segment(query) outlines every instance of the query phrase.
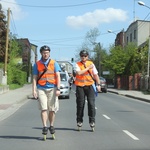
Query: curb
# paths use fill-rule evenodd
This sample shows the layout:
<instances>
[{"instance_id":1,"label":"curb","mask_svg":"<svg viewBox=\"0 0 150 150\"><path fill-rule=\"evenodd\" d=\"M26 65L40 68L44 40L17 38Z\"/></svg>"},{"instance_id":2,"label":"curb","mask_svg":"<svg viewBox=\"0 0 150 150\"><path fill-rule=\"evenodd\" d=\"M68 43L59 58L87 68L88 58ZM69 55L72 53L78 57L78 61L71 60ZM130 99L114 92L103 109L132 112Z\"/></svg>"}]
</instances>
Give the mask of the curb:
<instances>
[{"instance_id":1,"label":"curb","mask_svg":"<svg viewBox=\"0 0 150 150\"><path fill-rule=\"evenodd\" d=\"M124 95L127 97L133 98L138 100L150 103L150 100L148 100L144 98L137 97L129 95Z\"/></svg>"},{"instance_id":2,"label":"curb","mask_svg":"<svg viewBox=\"0 0 150 150\"><path fill-rule=\"evenodd\" d=\"M120 94L119 92L111 91L108 90L108 92L116 94L125 96L131 98L135 99L146 102L150 103L150 100L143 98L130 95L126 94Z\"/></svg>"}]
</instances>

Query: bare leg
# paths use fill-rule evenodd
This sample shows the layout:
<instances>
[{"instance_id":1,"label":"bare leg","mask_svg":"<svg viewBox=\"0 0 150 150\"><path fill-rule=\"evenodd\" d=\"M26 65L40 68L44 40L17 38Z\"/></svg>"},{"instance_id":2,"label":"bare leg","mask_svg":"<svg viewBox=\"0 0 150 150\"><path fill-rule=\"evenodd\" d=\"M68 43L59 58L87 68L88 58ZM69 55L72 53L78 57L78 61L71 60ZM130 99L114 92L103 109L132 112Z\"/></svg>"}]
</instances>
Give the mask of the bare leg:
<instances>
[{"instance_id":1,"label":"bare leg","mask_svg":"<svg viewBox=\"0 0 150 150\"><path fill-rule=\"evenodd\" d=\"M47 122L48 118L47 110L42 110L41 113L41 117L43 125L43 127L46 127L47 126Z\"/></svg>"},{"instance_id":2,"label":"bare leg","mask_svg":"<svg viewBox=\"0 0 150 150\"><path fill-rule=\"evenodd\" d=\"M49 118L50 126L53 126L54 125L55 117L55 112L54 111L50 111L49 114Z\"/></svg>"}]
</instances>

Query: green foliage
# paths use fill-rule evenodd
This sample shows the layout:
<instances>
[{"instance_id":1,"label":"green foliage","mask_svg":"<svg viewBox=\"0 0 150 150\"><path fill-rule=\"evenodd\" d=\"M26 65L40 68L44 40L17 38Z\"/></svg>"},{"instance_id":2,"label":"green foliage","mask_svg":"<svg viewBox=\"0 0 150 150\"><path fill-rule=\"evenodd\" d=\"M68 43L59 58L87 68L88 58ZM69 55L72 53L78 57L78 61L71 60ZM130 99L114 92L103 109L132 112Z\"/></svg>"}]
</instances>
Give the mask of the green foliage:
<instances>
[{"instance_id":1,"label":"green foliage","mask_svg":"<svg viewBox=\"0 0 150 150\"><path fill-rule=\"evenodd\" d=\"M11 43L11 49L9 53L10 53L9 57L10 55L9 63L7 67L8 73L7 72L8 80L9 81L7 81L9 85L16 84L21 86L25 84L27 81L27 73L24 71L22 71L23 66L21 65L23 64L18 64L20 63L16 61L19 60L16 58L20 57L21 60L20 51L20 49L17 41L16 40L12 40Z\"/></svg>"},{"instance_id":2,"label":"green foliage","mask_svg":"<svg viewBox=\"0 0 150 150\"><path fill-rule=\"evenodd\" d=\"M109 68L108 69L113 71L114 72L116 73L114 74L122 74L124 71L125 66L128 59L127 55L126 54L122 49L120 46L116 46L118 47L113 47L110 49L110 53L108 57L106 57L108 58L104 60L105 67Z\"/></svg>"},{"instance_id":3,"label":"green foliage","mask_svg":"<svg viewBox=\"0 0 150 150\"><path fill-rule=\"evenodd\" d=\"M27 77L27 73L22 71L18 68L16 67L18 66L8 65L8 84L13 84L24 85L26 83Z\"/></svg>"},{"instance_id":4,"label":"green foliage","mask_svg":"<svg viewBox=\"0 0 150 150\"><path fill-rule=\"evenodd\" d=\"M105 56L104 64L107 68L116 74L128 75L132 75L136 73L142 72L142 71L146 69L144 68L148 65L147 64L145 61L147 60L147 55L146 51L148 50L143 50L147 48L145 48L139 51L136 46L132 43L129 43L126 47L122 48L121 46L111 47L110 50L109 54L106 58Z\"/></svg>"},{"instance_id":5,"label":"green foliage","mask_svg":"<svg viewBox=\"0 0 150 150\"><path fill-rule=\"evenodd\" d=\"M10 86L9 84L9 89L12 90L19 88L23 87L22 86L17 84L11 84Z\"/></svg>"},{"instance_id":6,"label":"green foliage","mask_svg":"<svg viewBox=\"0 0 150 150\"><path fill-rule=\"evenodd\" d=\"M0 62L4 62L5 56L5 51L6 47L5 49L6 43L6 33L7 29L6 26L7 26L6 22L5 18L6 20L6 17L3 11L1 9L0 11Z\"/></svg>"}]
</instances>

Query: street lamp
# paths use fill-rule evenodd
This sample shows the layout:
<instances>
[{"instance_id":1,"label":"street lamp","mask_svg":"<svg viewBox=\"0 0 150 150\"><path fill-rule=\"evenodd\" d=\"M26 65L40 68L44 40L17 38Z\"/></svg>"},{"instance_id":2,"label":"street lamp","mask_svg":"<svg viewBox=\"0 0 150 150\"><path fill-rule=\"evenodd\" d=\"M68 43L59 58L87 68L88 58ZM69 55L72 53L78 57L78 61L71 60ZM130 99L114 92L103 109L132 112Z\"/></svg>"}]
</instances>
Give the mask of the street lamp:
<instances>
[{"instance_id":1,"label":"street lamp","mask_svg":"<svg viewBox=\"0 0 150 150\"><path fill-rule=\"evenodd\" d=\"M100 77L101 75L101 63L100 65L101 61L101 57L100 54L101 56L100 51L101 49L100 42L97 43L97 42L92 43L95 45L98 45L98 73Z\"/></svg>"},{"instance_id":2,"label":"street lamp","mask_svg":"<svg viewBox=\"0 0 150 150\"><path fill-rule=\"evenodd\" d=\"M108 30L109 33L114 33L112 34L118 35L116 33L111 30Z\"/></svg>"},{"instance_id":3,"label":"street lamp","mask_svg":"<svg viewBox=\"0 0 150 150\"><path fill-rule=\"evenodd\" d=\"M142 6L144 6L150 9L150 7L146 5L145 4L144 2L140 1L138 1L138 4Z\"/></svg>"},{"instance_id":4,"label":"street lamp","mask_svg":"<svg viewBox=\"0 0 150 150\"><path fill-rule=\"evenodd\" d=\"M117 34L111 30L108 30L108 33L112 33L116 35L114 36L117 36ZM115 41L115 47L116 45L116 39Z\"/></svg>"},{"instance_id":5,"label":"street lamp","mask_svg":"<svg viewBox=\"0 0 150 150\"><path fill-rule=\"evenodd\" d=\"M150 65L149 62L150 64L150 33L149 34L149 43L148 56L148 60L147 71L147 75L149 78L149 71L150 67L149 69ZM138 1L138 3L139 5L147 7L149 10L150 8L150 7L145 4L144 2L140 1ZM150 32L150 28L149 31Z\"/></svg>"}]
</instances>

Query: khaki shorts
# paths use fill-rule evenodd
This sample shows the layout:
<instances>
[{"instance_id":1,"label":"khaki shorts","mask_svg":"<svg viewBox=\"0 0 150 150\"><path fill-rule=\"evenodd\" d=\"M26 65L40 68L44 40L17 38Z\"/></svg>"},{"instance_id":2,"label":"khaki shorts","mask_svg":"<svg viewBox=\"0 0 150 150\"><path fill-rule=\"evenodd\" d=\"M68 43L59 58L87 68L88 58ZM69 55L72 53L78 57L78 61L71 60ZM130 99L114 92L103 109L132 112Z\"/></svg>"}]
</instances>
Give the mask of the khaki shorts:
<instances>
[{"instance_id":1,"label":"khaki shorts","mask_svg":"<svg viewBox=\"0 0 150 150\"><path fill-rule=\"evenodd\" d=\"M39 108L41 110L45 110L54 111L56 113L59 109L59 105L58 96L56 96L56 88L52 88L50 89L37 89L38 94Z\"/></svg>"}]
</instances>

